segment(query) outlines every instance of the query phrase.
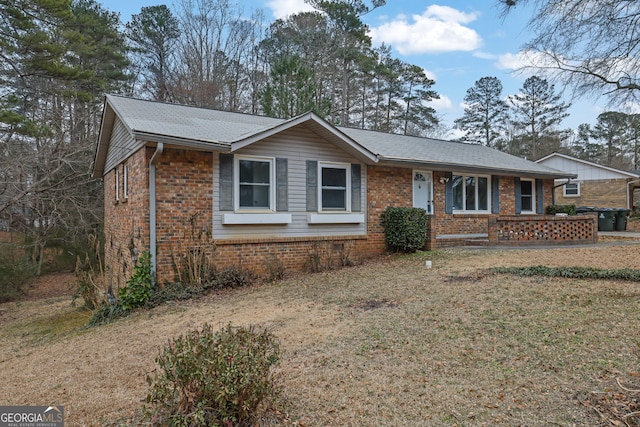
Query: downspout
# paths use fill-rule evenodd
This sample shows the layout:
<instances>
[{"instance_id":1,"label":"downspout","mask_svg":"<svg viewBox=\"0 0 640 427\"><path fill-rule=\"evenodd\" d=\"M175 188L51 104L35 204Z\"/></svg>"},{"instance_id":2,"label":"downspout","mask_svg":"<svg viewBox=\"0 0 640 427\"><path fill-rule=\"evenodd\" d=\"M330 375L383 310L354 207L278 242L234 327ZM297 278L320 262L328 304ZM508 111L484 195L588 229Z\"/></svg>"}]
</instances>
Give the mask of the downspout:
<instances>
[{"instance_id":1,"label":"downspout","mask_svg":"<svg viewBox=\"0 0 640 427\"><path fill-rule=\"evenodd\" d=\"M627 185L627 209L632 210L633 208L630 203L631 199L631 192L630 188L631 184L639 183L640 181L640 179L636 180L633 180L628 182Z\"/></svg>"},{"instance_id":2,"label":"downspout","mask_svg":"<svg viewBox=\"0 0 640 427\"><path fill-rule=\"evenodd\" d=\"M149 162L149 205L150 249L152 274L155 278L157 271L156 260L157 251L156 232L156 164L164 149L164 143L159 142Z\"/></svg>"},{"instance_id":3,"label":"downspout","mask_svg":"<svg viewBox=\"0 0 640 427\"><path fill-rule=\"evenodd\" d=\"M557 185L554 185L552 189L552 204L554 205L556 204L555 189L566 185L571 182L571 181L570 177L567 181Z\"/></svg>"}]
</instances>

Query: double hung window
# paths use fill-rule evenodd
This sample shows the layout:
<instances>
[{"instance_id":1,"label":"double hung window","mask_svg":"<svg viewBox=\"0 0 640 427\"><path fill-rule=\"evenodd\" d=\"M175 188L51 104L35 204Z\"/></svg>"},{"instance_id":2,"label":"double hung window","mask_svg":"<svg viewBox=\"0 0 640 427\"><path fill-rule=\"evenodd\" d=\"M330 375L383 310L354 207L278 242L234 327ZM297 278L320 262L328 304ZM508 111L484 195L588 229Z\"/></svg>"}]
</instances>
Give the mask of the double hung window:
<instances>
[{"instance_id":1,"label":"double hung window","mask_svg":"<svg viewBox=\"0 0 640 427\"><path fill-rule=\"evenodd\" d=\"M251 157L237 156L236 159L236 192L237 196L236 205L238 210L274 210L274 158Z\"/></svg>"},{"instance_id":2,"label":"double hung window","mask_svg":"<svg viewBox=\"0 0 640 427\"><path fill-rule=\"evenodd\" d=\"M320 203L321 211L325 211L346 212L350 211L350 165L346 164L332 163L320 163Z\"/></svg>"}]
</instances>

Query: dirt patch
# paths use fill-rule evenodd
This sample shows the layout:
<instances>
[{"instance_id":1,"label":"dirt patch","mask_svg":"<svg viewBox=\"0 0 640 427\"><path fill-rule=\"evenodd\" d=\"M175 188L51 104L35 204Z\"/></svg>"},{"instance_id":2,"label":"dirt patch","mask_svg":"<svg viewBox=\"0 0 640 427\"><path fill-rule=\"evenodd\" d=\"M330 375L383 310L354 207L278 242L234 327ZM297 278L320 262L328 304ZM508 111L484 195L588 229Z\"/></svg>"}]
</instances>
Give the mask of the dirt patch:
<instances>
[{"instance_id":1,"label":"dirt patch","mask_svg":"<svg viewBox=\"0 0 640 427\"><path fill-rule=\"evenodd\" d=\"M211 295L196 301L166 304L149 311L142 311L109 325L87 329L82 326L90 313L71 307L69 295L55 294L65 288L42 282L38 296L53 292L50 298L25 300L0 305L0 341L0 392L5 404L64 404L68 425L138 425L146 389L145 376L155 368L154 361L163 343L206 322L215 326L256 324L268 326L281 341L284 356L278 368L286 394L288 419L300 425L390 426L403 425L613 425L636 406L630 398L622 398L614 377L630 389L637 388L638 345L637 338L640 322L637 311L640 283L540 278L485 273L488 267L537 265L635 268L640 245L624 245L524 250L451 250L391 258L330 272L298 276L284 281ZM427 259L432 261L432 269L424 266Z\"/></svg>"}]
</instances>

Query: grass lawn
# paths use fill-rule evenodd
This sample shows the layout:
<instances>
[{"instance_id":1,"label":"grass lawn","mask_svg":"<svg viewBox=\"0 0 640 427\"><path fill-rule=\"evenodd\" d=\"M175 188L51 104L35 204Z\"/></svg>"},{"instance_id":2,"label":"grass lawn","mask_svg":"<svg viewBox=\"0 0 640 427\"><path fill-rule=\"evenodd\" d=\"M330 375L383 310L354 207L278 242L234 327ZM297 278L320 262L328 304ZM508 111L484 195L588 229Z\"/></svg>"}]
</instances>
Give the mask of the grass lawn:
<instances>
[{"instance_id":1,"label":"grass lawn","mask_svg":"<svg viewBox=\"0 0 640 427\"><path fill-rule=\"evenodd\" d=\"M490 273L489 267L537 265L635 268L640 245L518 250L454 250L380 259L340 270L293 277L277 283L224 292L197 300L163 305L104 326L83 329L88 314L69 306L69 298L59 297L0 304L0 405L64 404L67 425L136 425L146 393L145 375L154 369L154 358L167 340L207 322L220 327L227 323L268 325L281 342L283 356L278 369L284 389L285 424L307 426L571 426L640 425L638 400L640 385L639 367L640 341L640 283L517 276ZM432 260L433 268L425 268L425 260Z\"/></svg>"}]
</instances>

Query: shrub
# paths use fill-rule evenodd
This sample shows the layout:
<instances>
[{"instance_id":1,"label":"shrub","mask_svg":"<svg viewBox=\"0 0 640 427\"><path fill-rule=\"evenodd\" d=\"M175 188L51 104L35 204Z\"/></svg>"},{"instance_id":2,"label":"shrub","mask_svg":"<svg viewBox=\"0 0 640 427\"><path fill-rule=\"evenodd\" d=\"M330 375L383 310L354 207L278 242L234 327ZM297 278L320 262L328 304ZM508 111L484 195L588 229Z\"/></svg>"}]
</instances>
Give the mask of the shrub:
<instances>
[{"instance_id":1,"label":"shrub","mask_svg":"<svg viewBox=\"0 0 640 427\"><path fill-rule=\"evenodd\" d=\"M145 416L154 425L189 426L242 426L254 425L270 408L279 392L271 367L279 361L279 345L273 335L266 330L257 331L254 327L238 328L228 325L215 334L210 326L206 323L201 330L193 330L167 344L156 359L158 367L154 374L146 376L149 387L145 408Z\"/></svg>"},{"instance_id":2,"label":"shrub","mask_svg":"<svg viewBox=\"0 0 640 427\"><path fill-rule=\"evenodd\" d=\"M413 252L424 247L426 239L427 227L427 215L425 210L421 208L388 207L383 214L383 224L385 231L387 248L392 251Z\"/></svg>"},{"instance_id":3,"label":"shrub","mask_svg":"<svg viewBox=\"0 0 640 427\"><path fill-rule=\"evenodd\" d=\"M140 256L137 261L132 275L127 282L127 285L119 290L118 295L120 304L123 310L128 310L142 306L149 300L152 291L153 283L153 275L151 265L151 257L150 253L145 251Z\"/></svg>"},{"instance_id":4,"label":"shrub","mask_svg":"<svg viewBox=\"0 0 640 427\"><path fill-rule=\"evenodd\" d=\"M238 288L252 284L256 278L255 274L251 271L241 266L232 266L223 269L220 271L215 273L215 283L217 288Z\"/></svg>"},{"instance_id":5,"label":"shrub","mask_svg":"<svg viewBox=\"0 0 640 427\"><path fill-rule=\"evenodd\" d=\"M546 211L547 215L554 215L558 213L564 213L570 215L576 215L576 206L572 204L568 205L551 205L547 206Z\"/></svg>"},{"instance_id":6,"label":"shrub","mask_svg":"<svg viewBox=\"0 0 640 427\"><path fill-rule=\"evenodd\" d=\"M23 287L33 278L36 267L34 262L30 261L25 257L15 258L10 262L0 262L0 303L12 300L23 294ZM4 259L10 259L8 256Z\"/></svg>"}]
</instances>

